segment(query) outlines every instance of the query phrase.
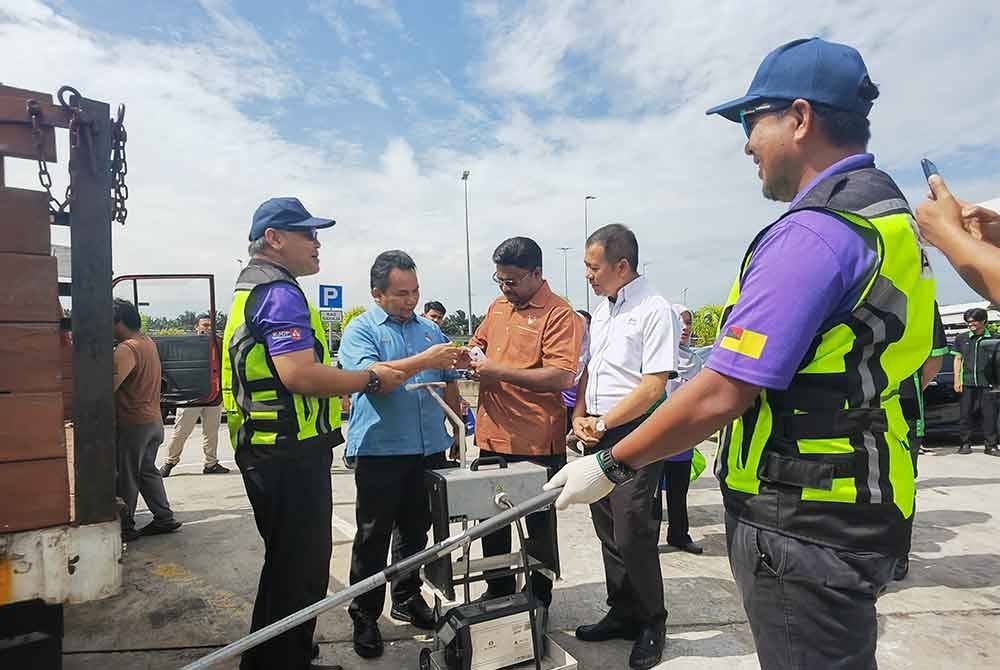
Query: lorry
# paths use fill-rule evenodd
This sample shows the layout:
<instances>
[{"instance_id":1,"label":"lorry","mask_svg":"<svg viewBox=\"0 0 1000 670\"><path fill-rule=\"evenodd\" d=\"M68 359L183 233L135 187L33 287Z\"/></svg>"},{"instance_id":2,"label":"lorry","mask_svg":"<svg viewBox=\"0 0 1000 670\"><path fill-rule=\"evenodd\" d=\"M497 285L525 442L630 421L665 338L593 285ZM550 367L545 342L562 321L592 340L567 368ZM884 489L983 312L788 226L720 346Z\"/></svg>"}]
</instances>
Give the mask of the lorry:
<instances>
[{"instance_id":1,"label":"lorry","mask_svg":"<svg viewBox=\"0 0 1000 670\"><path fill-rule=\"evenodd\" d=\"M214 324L214 291L212 275L133 275L113 280L111 233L112 221L125 222L127 197L124 106L112 120L108 103L85 98L66 85L56 95L0 85L0 472L0 668L62 668L63 605L111 597L121 588L123 547L116 490L115 417L113 386L112 299L116 294L149 306L148 289L168 281L194 281L206 297ZM178 406L214 404L219 395L217 338L178 334L155 338L163 361L165 390L169 402ZM68 130L70 185L62 202L53 195L48 164L56 162L56 128ZM4 157L37 161L40 189L7 188L4 177ZM61 271L51 243L53 226L69 227L68 267Z\"/></svg>"}]
</instances>

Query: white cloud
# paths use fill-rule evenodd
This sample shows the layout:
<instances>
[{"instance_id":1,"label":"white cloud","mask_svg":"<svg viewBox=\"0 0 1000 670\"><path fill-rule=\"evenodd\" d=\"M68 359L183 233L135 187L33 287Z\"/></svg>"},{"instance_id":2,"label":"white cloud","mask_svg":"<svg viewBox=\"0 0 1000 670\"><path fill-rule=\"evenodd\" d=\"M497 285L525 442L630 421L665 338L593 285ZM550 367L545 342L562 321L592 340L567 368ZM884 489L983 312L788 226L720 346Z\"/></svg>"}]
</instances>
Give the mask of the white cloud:
<instances>
[{"instance_id":1,"label":"white cloud","mask_svg":"<svg viewBox=\"0 0 1000 670\"><path fill-rule=\"evenodd\" d=\"M659 1L628 3L533 2L526 10L484 3L468 9L486 32L485 51L473 70L489 95L485 99L430 71L423 81L375 80L348 62L330 63L329 87L381 108L387 107L384 85L415 117L389 132L393 139L370 155L368 138L347 136L337 128L303 128L299 136L283 137L267 119L248 115L246 102L265 96L290 119L308 88L279 52L254 49L256 28L234 15L231 4L205 1L214 28L191 43L94 34L36 1L0 6L0 55L9 66L2 77L7 84L48 92L70 83L90 97L128 105L131 214L126 228L114 227L115 270L124 272L216 272L221 296L230 291L252 212L265 197L297 194L314 214L338 219L338 226L323 233L322 273L304 282L311 294L318 280L345 285L348 304L368 303L367 273L373 256L387 248L407 249L420 266L423 295L457 308L465 303L463 169L469 169L474 306L480 312L496 294L489 257L496 244L510 235L530 234L543 246L553 287L563 292L561 246L570 246L570 297L582 304L583 196L592 192L591 227L622 220L636 230L649 274L667 295L678 297L686 286L690 304L721 301L746 245L757 230L781 210L761 198L755 170L743 153L739 126L702 115L706 106L743 93L762 55L782 41L817 32L858 44L883 92L873 115L876 152L891 169L914 168L925 151L943 166L966 145L1000 145L994 110L1000 108L1000 46L987 36L992 3L969 3L916 14L902 3L856 3L802 13L785 4L723 2L694 10ZM976 200L1000 195L998 175L985 172L954 187ZM8 161L8 183L31 187L35 182L30 163ZM970 296L951 272L937 263L946 301ZM425 100L453 106L453 118L426 118ZM585 101L605 97L611 110L594 111Z\"/></svg>"}]
</instances>

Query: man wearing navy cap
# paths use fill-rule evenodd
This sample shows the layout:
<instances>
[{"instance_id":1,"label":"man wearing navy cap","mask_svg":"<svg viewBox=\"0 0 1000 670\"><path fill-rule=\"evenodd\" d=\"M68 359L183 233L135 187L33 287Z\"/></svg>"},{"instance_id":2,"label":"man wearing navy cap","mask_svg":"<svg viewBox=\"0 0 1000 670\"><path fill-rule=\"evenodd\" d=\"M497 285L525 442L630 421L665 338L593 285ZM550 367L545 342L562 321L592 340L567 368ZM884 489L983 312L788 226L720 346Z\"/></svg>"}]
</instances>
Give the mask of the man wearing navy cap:
<instances>
[{"instance_id":1,"label":"man wearing navy cap","mask_svg":"<svg viewBox=\"0 0 1000 670\"><path fill-rule=\"evenodd\" d=\"M765 198L791 203L788 210L756 236L744 257L723 312L720 334L706 367L631 434L608 451L569 464L547 486L565 485L557 504L588 503L605 495L643 465L686 450L721 428L716 470L723 493L729 555L763 668L875 668L877 629L875 601L909 548L914 502L914 474L907 447L907 426L900 407L899 389L931 354L935 284L904 196L866 150L870 134L867 116L878 93L857 50L816 38L789 42L768 54L745 96L707 111L742 124L746 137L744 152L755 161Z\"/></svg>"},{"instance_id":2,"label":"man wearing navy cap","mask_svg":"<svg viewBox=\"0 0 1000 670\"><path fill-rule=\"evenodd\" d=\"M371 393L389 392L406 380L403 372L381 363L356 372L332 368L319 312L306 298L296 278L319 272L318 230L335 225L333 220L313 217L297 198L272 198L256 210L249 234L251 259L238 277L223 340L222 389L231 441L266 552L253 613L251 631L257 630L326 597L332 544L331 524L332 500L330 473L333 446L341 442L339 396L354 392ZM340 667L310 664L319 653L312 641L315 618L243 654L241 670L328 668Z\"/></svg>"}]
</instances>

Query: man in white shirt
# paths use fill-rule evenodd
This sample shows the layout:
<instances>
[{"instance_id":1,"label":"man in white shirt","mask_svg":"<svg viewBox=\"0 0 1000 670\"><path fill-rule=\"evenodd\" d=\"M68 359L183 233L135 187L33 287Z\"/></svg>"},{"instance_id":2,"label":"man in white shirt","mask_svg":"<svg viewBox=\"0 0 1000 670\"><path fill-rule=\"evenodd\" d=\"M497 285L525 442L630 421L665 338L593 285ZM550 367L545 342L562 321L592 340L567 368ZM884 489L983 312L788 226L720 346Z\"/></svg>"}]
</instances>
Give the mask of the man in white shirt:
<instances>
[{"instance_id":1,"label":"man in white shirt","mask_svg":"<svg viewBox=\"0 0 1000 670\"><path fill-rule=\"evenodd\" d=\"M621 224L612 224L598 229L588 238L585 259L588 280L596 294L607 297L595 308L590 333L590 362L580 382L572 427L589 455L609 448L637 428L664 394L666 382L677 367L679 328L670 303L637 274L638 246L634 233ZM592 519L602 546L610 611L599 623L578 627L576 637L584 641L602 641L615 638L635 640L629 661L630 668L648 669L660 662L663 653L666 615L657 543L659 534L658 486L664 464L657 462L639 470L633 479L590 507Z\"/></svg>"}]
</instances>

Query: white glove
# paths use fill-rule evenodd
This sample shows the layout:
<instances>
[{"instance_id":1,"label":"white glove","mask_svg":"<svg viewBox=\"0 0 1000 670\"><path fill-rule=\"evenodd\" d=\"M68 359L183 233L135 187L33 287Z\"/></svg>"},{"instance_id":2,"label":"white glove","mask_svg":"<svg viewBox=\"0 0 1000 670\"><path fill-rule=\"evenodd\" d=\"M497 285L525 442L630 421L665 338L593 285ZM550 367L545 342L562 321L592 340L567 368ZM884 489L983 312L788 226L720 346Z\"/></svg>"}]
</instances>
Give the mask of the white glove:
<instances>
[{"instance_id":1,"label":"white glove","mask_svg":"<svg viewBox=\"0 0 1000 670\"><path fill-rule=\"evenodd\" d=\"M610 493L615 486L604 473L595 454L584 458L579 458L565 466L549 481L543 487L544 491L560 487L563 489L555 503L557 510L564 510L571 504L589 504L599 501Z\"/></svg>"}]
</instances>

